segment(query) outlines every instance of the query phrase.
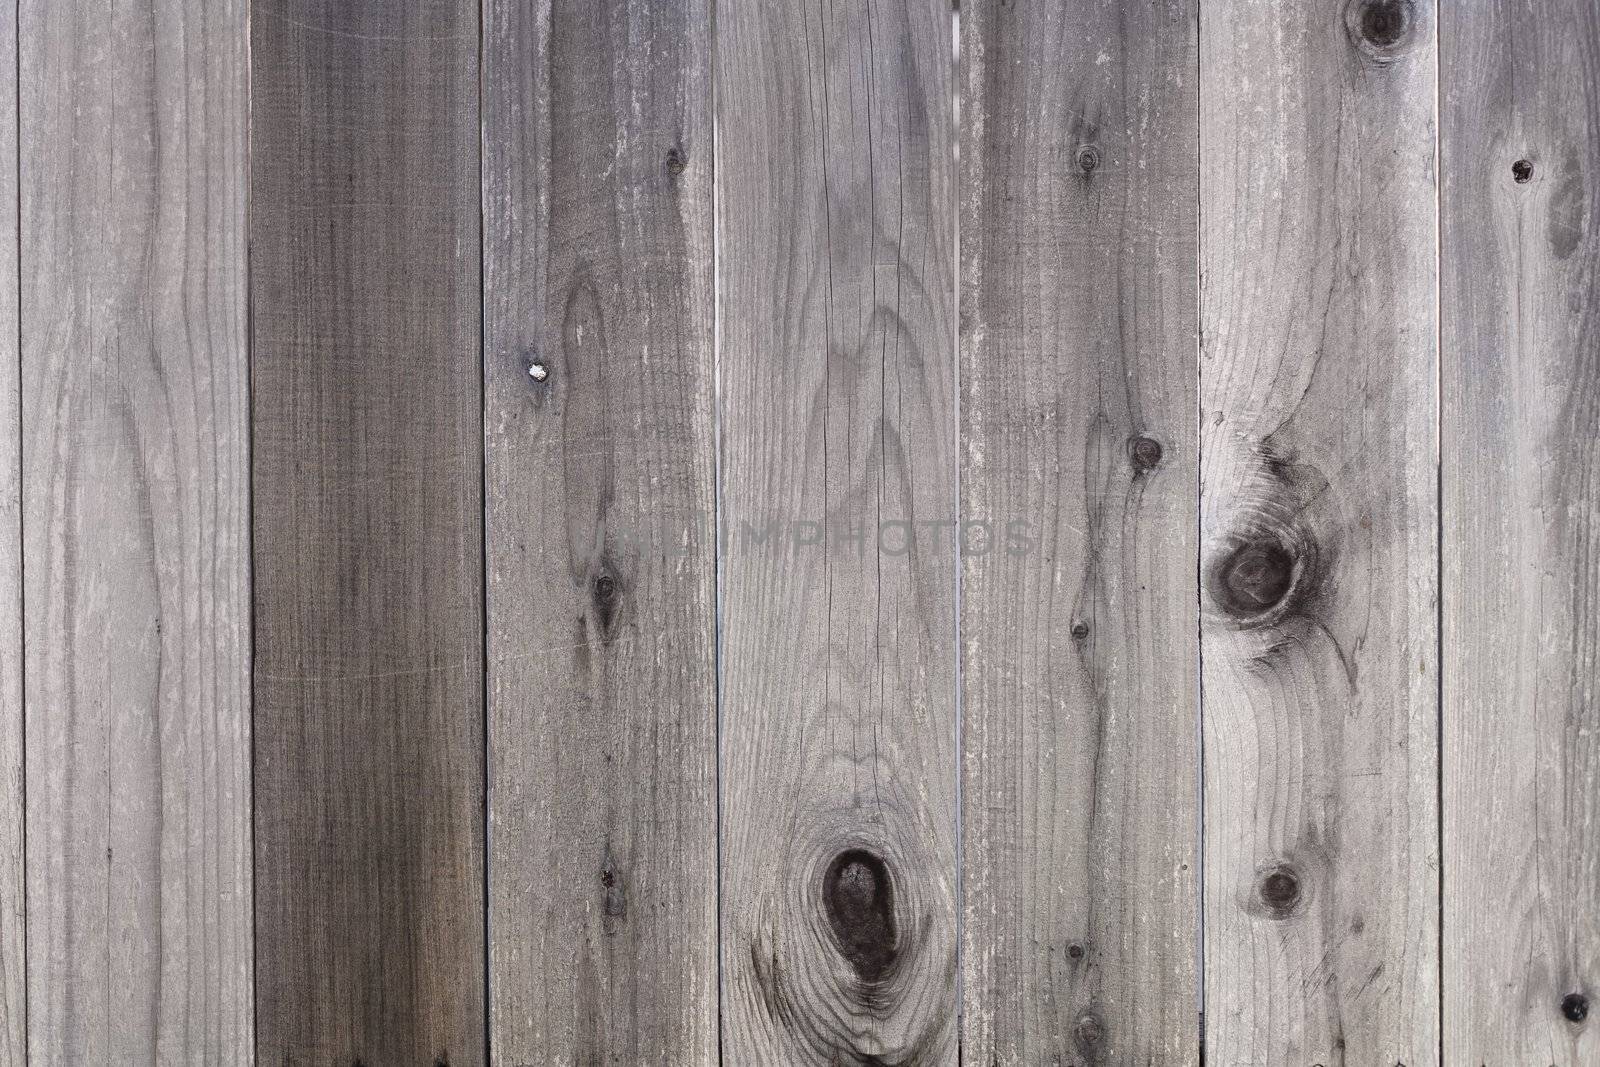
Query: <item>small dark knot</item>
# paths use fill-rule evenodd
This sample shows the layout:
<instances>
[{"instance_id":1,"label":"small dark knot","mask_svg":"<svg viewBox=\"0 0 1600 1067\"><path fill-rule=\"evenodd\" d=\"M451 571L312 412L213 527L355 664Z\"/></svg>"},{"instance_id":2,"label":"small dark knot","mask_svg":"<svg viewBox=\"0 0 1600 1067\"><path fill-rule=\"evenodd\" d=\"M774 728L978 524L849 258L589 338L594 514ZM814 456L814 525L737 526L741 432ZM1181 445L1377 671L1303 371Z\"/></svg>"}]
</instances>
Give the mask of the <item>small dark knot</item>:
<instances>
[{"instance_id":1,"label":"small dark knot","mask_svg":"<svg viewBox=\"0 0 1600 1067\"><path fill-rule=\"evenodd\" d=\"M864 981L873 982L880 979L890 970L897 953L897 936L893 905L893 888L887 867L881 858L865 850L853 849L842 853L830 864L823 881L823 904L841 952Z\"/></svg>"},{"instance_id":2,"label":"small dark knot","mask_svg":"<svg viewBox=\"0 0 1600 1067\"><path fill-rule=\"evenodd\" d=\"M1249 617L1267 612L1283 601L1293 583L1296 562L1288 549L1278 540L1269 538L1244 542L1236 547L1224 560L1212 584L1212 592L1224 610L1237 617Z\"/></svg>"},{"instance_id":3,"label":"small dark knot","mask_svg":"<svg viewBox=\"0 0 1600 1067\"><path fill-rule=\"evenodd\" d=\"M1081 641L1087 638L1090 632L1090 627L1086 622L1078 621L1072 626L1071 631L1073 638Z\"/></svg>"},{"instance_id":4,"label":"small dark knot","mask_svg":"<svg viewBox=\"0 0 1600 1067\"><path fill-rule=\"evenodd\" d=\"M1561 1005L1562 1014L1569 1022L1580 1023L1586 1019L1589 1008L1589 1003L1587 997L1579 993L1571 993L1563 998Z\"/></svg>"},{"instance_id":5,"label":"small dark knot","mask_svg":"<svg viewBox=\"0 0 1600 1067\"><path fill-rule=\"evenodd\" d=\"M666 153L665 164L668 173L675 176L683 173L687 166L687 155L680 147L673 147Z\"/></svg>"},{"instance_id":6,"label":"small dark knot","mask_svg":"<svg viewBox=\"0 0 1600 1067\"><path fill-rule=\"evenodd\" d=\"M1131 461L1136 471L1145 472L1153 470L1160 462L1164 453L1161 444L1155 439L1146 435L1139 435L1129 441L1129 453Z\"/></svg>"},{"instance_id":7,"label":"small dark knot","mask_svg":"<svg viewBox=\"0 0 1600 1067\"><path fill-rule=\"evenodd\" d=\"M1534 170L1533 165L1528 159L1519 159L1512 164L1512 172L1515 181L1520 184L1525 184L1532 180Z\"/></svg>"},{"instance_id":8,"label":"small dark knot","mask_svg":"<svg viewBox=\"0 0 1600 1067\"><path fill-rule=\"evenodd\" d=\"M1299 878L1291 868L1277 867L1267 872L1258 882L1257 895L1272 917L1283 918L1293 911L1302 896Z\"/></svg>"},{"instance_id":9,"label":"small dark knot","mask_svg":"<svg viewBox=\"0 0 1600 1067\"><path fill-rule=\"evenodd\" d=\"M1085 949L1082 943L1074 941L1069 943L1067 947L1067 951L1070 958L1075 959L1082 959L1085 954Z\"/></svg>"},{"instance_id":10,"label":"small dark knot","mask_svg":"<svg viewBox=\"0 0 1600 1067\"><path fill-rule=\"evenodd\" d=\"M1093 145L1083 145L1078 150L1076 158L1077 165L1081 171L1087 174L1092 172L1098 168L1101 162L1101 156L1098 148Z\"/></svg>"}]
</instances>

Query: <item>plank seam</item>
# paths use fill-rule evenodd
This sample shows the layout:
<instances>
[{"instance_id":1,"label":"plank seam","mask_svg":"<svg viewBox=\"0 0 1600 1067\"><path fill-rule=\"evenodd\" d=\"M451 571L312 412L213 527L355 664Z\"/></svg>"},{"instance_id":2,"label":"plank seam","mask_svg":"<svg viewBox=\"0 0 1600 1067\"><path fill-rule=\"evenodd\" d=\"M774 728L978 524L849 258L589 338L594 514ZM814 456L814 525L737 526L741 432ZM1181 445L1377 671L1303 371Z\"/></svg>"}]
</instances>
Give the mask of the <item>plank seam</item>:
<instances>
[{"instance_id":1,"label":"plank seam","mask_svg":"<svg viewBox=\"0 0 1600 1067\"><path fill-rule=\"evenodd\" d=\"M711 179L712 382L712 456L713 648L713 711L715 826L715 960L717 995L716 1018L716 1059L719 1066L723 1063L724 1021L727 1000L723 959L723 875L724 871L723 822L723 605L722 410L722 367L721 216L720 125L718 1L709 0L710 27L707 54L710 103Z\"/></svg>"}]
</instances>

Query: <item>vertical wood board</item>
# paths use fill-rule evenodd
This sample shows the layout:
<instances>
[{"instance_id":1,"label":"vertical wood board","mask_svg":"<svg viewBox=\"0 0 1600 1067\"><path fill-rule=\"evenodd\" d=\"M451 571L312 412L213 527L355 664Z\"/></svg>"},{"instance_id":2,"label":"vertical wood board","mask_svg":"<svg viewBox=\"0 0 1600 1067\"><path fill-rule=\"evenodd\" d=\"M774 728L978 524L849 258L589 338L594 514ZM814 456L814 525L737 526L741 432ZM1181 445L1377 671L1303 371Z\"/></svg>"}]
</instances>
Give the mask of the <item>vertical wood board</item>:
<instances>
[{"instance_id":1,"label":"vertical wood board","mask_svg":"<svg viewBox=\"0 0 1600 1067\"><path fill-rule=\"evenodd\" d=\"M497 1L487 5L484 134L487 513L490 788L490 962L492 1042L496 1063L713 1063L717 1055L717 842L713 483L713 417L710 14L706 0L602 0L537 4Z\"/></svg>"},{"instance_id":2,"label":"vertical wood board","mask_svg":"<svg viewBox=\"0 0 1600 1067\"><path fill-rule=\"evenodd\" d=\"M1182 0L1117 9L1095 4L1014 4L992 0L962 6L961 514L970 534L962 585L963 704L964 1060L978 1064L1189 1063L1198 1061L1198 723L1196 399L1197 4Z\"/></svg>"},{"instance_id":3,"label":"vertical wood board","mask_svg":"<svg viewBox=\"0 0 1600 1067\"><path fill-rule=\"evenodd\" d=\"M482 474L478 73L479 19L476 6L430 0L328 4L307 0L258 0L252 11L252 340L256 675L256 839L259 1057L263 1063L469 1066L485 1062Z\"/></svg>"},{"instance_id":4,"label":"vertical wood board","mask_svg":"<svg viewBox=\"0 0 1600 1067\"><path fill-rule=\"evenodd\" d=\"M246 404L246 12L235 0L165 0L135 5L98 0L26 0L20 8L22 454L26 641L28 1063L249 1063L253 1044L249 774L250 605Z\"/></svg>"},{"instance_id":5,"label":"vertical wood board","mask_svg":"<svg viewBox=\"0 0 1600 1067\"><path fill-rule=\"evenodd\" d=\"M21 447L18 205L17 12L14 5L0 10L0 1067L24 1067L26 1056L26 958L24 850L24 745L21 499Z\"/></svg>"},{"instance_id":6,"label":"vertical wood board","mask_svg":"<svg viewBox=\"0 0 1600 1067\"><path fill-rule=\"evenodd\" d=\"M1600 1061L1600 1039L1593 1002L1600 993L1600 743L1596 735L1600 640L1600 298L1595 228L1600 216L1600 23L1590 2L1450 5L1442 10L1442 227L1444 662L1445 1064L1535 1062L1566 1067Z\"/></svg>"},{"instance_id":7,"label":"vertical wood board","mask_svg":"<svg viewBox=\"0 0 1600 1067\"><path fill-rule=\"evenodd\" d=\"M955 222L952 19L946 0L876 1L838 6L738 3L718 8L716 49L722 599L722 1055L727 1063L956 1062L956 974L954 527L956 515L953 363Z\"/></svg>"},{"instance_id":8,"label":"vertical wood board","mask_svg":"<svg viewBox=\"0 0 1600 1067\"><path fill-rule=\"evenodd\" d=\"M1202 599L1206 1052L1220 1063L1432 1064L1439 1061L1437 666L1435 12L1428 0L1263 4L1217 0L1202 17L1201 238Z\"/></svg>"}]
</instances>

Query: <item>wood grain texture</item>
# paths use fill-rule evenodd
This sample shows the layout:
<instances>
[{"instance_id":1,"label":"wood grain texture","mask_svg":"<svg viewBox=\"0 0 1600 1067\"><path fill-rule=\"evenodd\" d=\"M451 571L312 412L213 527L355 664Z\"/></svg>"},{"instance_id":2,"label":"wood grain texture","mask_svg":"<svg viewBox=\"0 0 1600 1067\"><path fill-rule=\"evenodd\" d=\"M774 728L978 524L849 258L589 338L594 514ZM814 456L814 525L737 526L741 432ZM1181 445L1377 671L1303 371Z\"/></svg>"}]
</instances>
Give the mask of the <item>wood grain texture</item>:
<instances>
[{"instance_id":1,"label":"wood grain texture","mask_svg":"<svg viewBox=\"0 0 1600 1067\"><path fill-rule=\"evenodd\" d=\"M25 817L23 782L24 742L21 498L20 322L19 315L17 100L17 7L0 8L0 206L0 300L0 1067L23 1067L26 1060L26 948L24 863Z\"/></svg>"},{"instance_id":2,"label":"wood grain texture","mask_svg":"<svg viewBox=\"0 0 1600 1067\"><path fill-rule=\"evenodd\" d=\"M1193 0L1134 5L986 3L962 5L961 513L973 532L963 566L964 1060L976 1064L1184 1064L1198 1061L1198 725L1196 388L1197 10Z\"/></svg>"},{"instance_id":3,"label":"wood grain texture","mask_svg":"<svg viewBox=\"0 0 1600 1067\"><path fill-rule=\"evenodd\" d=\"M491 1043L496 1064L708 1064L717 1061L715 605L710 11L707 0L493 0L486 9L485 102L487 524L489 637Z\"/></svg>"},{"instance_id":4,"label":"wood grain texture","mask_svg":"<svg viewBox=\"0 0 1600 1067\"><path fill-rule=\"evenodd\" d=\"M249 1063L252 1045L246 293L246 11L235 0L27 0L20 6L23 493L25 540L29 1062L36 1065Z\"/></svg>"},{"instance_id":5,"label":"wood grain texture","mask_svg":"<svg viewBox=\"0 0 1600 1067\"><path fill-rule=\"evenodd\" d=\"M723 613L722 714L723 849L721 943L724 982L723 1061L736 1064L955 1063L956 1053L955 675L953 526L956 512L953 372L955 219L952 24L948 0L875 0L844 5L726 3L717 13L717 77Z\"/></svg>"},{"instance_id":6,"label":"wood grain texture","mask_svg":"<svg viewBox=\"0 0 1600 1067\"><path fill-rule=\"evenodd\" d=\"M1202 18L1202 532L1206 1052L1222 1064L1433 1064L1439 1059L1436 574L1436 251L1434 7L1426 0L1261 4L1218 0Z\"/></svg>"},{"instance_id":7,"label":"wood grain texture","mask_svg":"<svg viewBox=\"0 0 1600 1067\"><path fill-rule=\"evenodd\" d=\"M259 1059L265 1064L468 1065L485 1063L480 274L478 71L479 21L476 6L436 0L326 4L316 0L258 0L252 12L252 322L256 664L256 831Z\"/></svg>"},{"instance_id":8,"label":"wood grain texture","mask_svg":"<svg viewBox=\"0 0 1600 1067\"><path fill-rule=\"evenodd\" d=\"M1442 376L1444 609L1445 1063L1533 1063L1565 1067L1600 1062L1600 790L1600 742L1595 723L1600 710L1600 362L1600 278L1596 271L1600 214L1600 27L1591 3L1569 0L1534 6L1501 2L1447 7L1442 11Z\"/></svg>"}]
</instances>

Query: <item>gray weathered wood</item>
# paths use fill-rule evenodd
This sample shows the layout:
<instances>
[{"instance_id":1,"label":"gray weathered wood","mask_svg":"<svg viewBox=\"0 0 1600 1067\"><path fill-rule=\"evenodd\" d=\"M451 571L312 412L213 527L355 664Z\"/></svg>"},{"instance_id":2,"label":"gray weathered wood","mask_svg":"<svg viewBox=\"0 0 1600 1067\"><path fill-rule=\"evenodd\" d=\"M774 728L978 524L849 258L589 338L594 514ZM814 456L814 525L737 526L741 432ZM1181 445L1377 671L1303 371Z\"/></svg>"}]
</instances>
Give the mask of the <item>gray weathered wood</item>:
<instances>
[{"instance_id":1,"label":"gray weathered wood","mask_svg":"<svg viewBox=\"0 0 1600 1067\"><path fill-rule=\"evenodd\" d=\"M719 346L723 557L722 766L722 873L723 1061L730 1064L955 1063L956 1054L955 672L953 527L956 509L953 370L955 218L952 25L948 0L876 0L844 5L724 3L717 13Z\"/></svg>"},{"instance_id":2,"label":"gray weathered wood","mask_svg":"<svg viewBox=\"0 0 1600 1067\"><path fill-rule=\"evenodd\" d=\"M1442 17L1442 458L1444 576L1445 1064L1600 1063L1600 786L1600 704L1600 361L1600 279L1595 272L1600 219L1600 22L1589 0L1545 3L1446 5Z\"/></svg>"},{"instance_id":3,"label":"gray weathered wood","mask_svg":"<svg viewBox=\"0 0 1600 1067\"><path fill-rule=\"evenodd\" d=\"M26 1038L24 838L22 657L23 653L20 434L19 374L17 108L17 37L16 4L0 8L0 1067L24 1067Z\"/></svg>"},{"instance_id":4,"label":"gray weathered wood","mask_svg":"<svg viewBox=\"0 0 1600 1067\"><path fill-rule=\"evenodd\" d=\"M716 717L714 663L713 417L710 15L708 0L591 0L536 3L493 0L486 7L484 151L487 527L489 653L491 1042L497 1064L710 1064L717 1056L716 857Z\"/></svg>"},{"instance_id":5,"label":"gray weathered wood","mask_svg":"<svg viewBox=\"0 0 1600 1067\"><path fill-rule=\"evenodd\" d=\"M23 493L25 541L29 1060L32 1064L249 1063L252 1049L251 891L249 781L249 601L245 248L246 10L238 0L159 0L135 5L88 0L23 0L20 10Z\"/></svg>"},{"instance_id":6,"label":"gray weathered wood","mask_svg":"<svg viewBox=\"0 0 1600 1067\"><path fill-rule=\"evenodd\" d=\"M1206 1051L1222 1064L1433 1064L1439 1059L1436 584L1435 89L1434 6L1427 0L1269 3L1215 0L1201 18L1202 528Z\"/></svg>"},{"instance_id":7,"label":"gray weathered wood","mask_svg":"<svg viewBox=\"0 0 1600 1067\"><path fill-rule=\"evenodd\" d=\"M984 3L962 7L962 516L974 525L963 567L964 1060L976 1064L1192 1064L1198 1059L1197 919L1198 827L1196 293L1197 99L1195 0L1136 5Z\"/></svg>"},{"instance_id":8,"label":"gray weathered wood","mask_svg":"<svg viewBox=\"0 0 1600 1067\"><path fill-rule=\"evenodd\" d=\"M252 321L256 663L256 839L259 1055L263 1064L469 1065L485 1063L480 287L477 5L418 0L330 4L315 0L258 0L252 11Z\"/></svg>"}]
</instances>

